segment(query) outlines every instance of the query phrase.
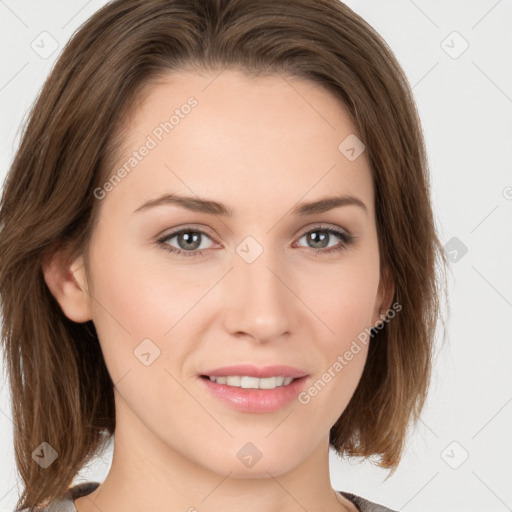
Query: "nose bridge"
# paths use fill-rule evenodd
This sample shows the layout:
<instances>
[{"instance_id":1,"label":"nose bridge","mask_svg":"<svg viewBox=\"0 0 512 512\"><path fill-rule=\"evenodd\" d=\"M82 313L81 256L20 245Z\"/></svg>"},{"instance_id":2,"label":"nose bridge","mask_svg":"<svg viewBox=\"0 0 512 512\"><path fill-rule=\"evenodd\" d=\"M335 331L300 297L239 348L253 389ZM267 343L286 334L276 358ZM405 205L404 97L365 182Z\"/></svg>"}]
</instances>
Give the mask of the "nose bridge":
<instances>
[{"instance_id":1,"label":"nose bridge","mask_svg":"<svg viewBox=\"0 0 512 512\"><path fill-rule=\"evenodd\" d=\"M231 332L244 332L261 341L279 336L289 329L291 318L291 308L293 304L293 295L286 285L287 275L274 252L268 248L265 248L254 239L247 237L236 249L237 254L235 259L234 268L231 273L228 294L230 298L227 313L228 327Z\"/></svg>"}]
</instances>

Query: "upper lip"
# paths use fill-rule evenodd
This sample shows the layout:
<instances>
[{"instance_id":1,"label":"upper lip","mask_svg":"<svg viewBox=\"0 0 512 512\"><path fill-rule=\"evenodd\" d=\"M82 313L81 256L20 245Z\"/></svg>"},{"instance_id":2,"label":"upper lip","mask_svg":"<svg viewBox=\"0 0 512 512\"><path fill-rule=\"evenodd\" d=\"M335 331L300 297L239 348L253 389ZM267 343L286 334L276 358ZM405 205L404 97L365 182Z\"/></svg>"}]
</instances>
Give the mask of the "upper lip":
<instances>
[{"instance_id":1,"label":"upper lip","mask_svg":"<svg viewBox=\"0 0 512 512\"><path fill-rule=\"evenodd\" d=\"M261 367L249 364L240 364L242 365L227 366L208 370L201 374L211 377L226 376L248 376L260 378L263 378L275 376L280 376L296 378L300 378L307 375L307 373L297 368L286 365L273 365Z\"/></svg>"}]
</instances>

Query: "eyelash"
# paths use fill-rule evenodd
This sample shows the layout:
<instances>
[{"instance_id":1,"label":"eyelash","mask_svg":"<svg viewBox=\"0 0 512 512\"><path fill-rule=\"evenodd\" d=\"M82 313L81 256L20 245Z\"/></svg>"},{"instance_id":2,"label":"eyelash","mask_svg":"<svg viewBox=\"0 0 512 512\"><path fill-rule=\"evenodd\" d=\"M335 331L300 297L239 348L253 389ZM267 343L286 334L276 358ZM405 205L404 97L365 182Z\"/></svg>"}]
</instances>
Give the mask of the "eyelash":
<instances>
[{"instance_id":1,"label":"eyelash","mask_svg":"<svg viewBox=\"0 0 512 512\"><path fill-rule=\"evenodd\" d=\"M162 249L175 255L188 257L203 256L206 250L202 250L186 251L169 246L170 245L164 242L186 232L198 233L206 236L211 239L208 233L198 229L188 228L186 227L166 235L156 241L162 246ZM339 237L342 241L341 245L335 246L327 249L319 250L311 249L317 253L324 254L339 252L345 249L353 243L355 236L343 231L340 231L330 227L316 226L311 229L301 234L299 239L308 234L317 231L324 231Z\"/></svg>"}]
</instances>

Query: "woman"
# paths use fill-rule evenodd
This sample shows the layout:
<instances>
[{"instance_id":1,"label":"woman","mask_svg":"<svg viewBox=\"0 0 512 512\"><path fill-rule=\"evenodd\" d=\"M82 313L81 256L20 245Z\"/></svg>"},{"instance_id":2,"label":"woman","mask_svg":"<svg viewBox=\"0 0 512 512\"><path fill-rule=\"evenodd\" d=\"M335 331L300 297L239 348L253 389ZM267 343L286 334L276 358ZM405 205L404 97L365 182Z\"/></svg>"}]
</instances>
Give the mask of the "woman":
<instances>
[{"instance_id":1,"label":"woman","mask_svg":"<svg viewBox=\"0 0 512 512\"><path fill-rule=\"evenodd\" d=\"M4 353L11 384L16 462L25 487L16 508L75 511L160 509L181 510L381 511L392 510L330 486L328 457L330 446L341 456L378 457L381 468L397 469L410 423L418 420L429 385L432 346L439 308L438 263L445 264L430 205L426 157L419 118L403 71L379 34L338 0L116 0L102 8L70 39L35 105L3 190L1 206L0 267ZM69 487L75 476L115 432L113 462L106 480Z\"/></svg>"}]
</instances>

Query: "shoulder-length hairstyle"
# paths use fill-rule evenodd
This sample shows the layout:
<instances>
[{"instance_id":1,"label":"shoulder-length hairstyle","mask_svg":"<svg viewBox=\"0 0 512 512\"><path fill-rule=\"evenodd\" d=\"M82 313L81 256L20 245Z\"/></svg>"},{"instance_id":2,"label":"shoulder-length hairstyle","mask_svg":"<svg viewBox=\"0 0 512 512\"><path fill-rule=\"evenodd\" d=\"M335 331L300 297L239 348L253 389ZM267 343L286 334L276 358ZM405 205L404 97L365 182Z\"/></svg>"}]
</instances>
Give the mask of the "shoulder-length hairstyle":
<instances>
[{"instance_id":1,"label":"shoulder-length hairstyle","mask_svg":"<svg viewBox=\"0 0 512 512\"><path fill-rule=\"evenodd\" d=\"M227 68L243 70L250 76L278 74L306 79L322 86L348 108L365 146L373 177L381 272L391 277L395 287L394 301L402 308L372 339L364 371L351 401L330 432L330 445L341 455L357 457L379 456L379 466L396 471L411 421L417 423L430 383L435 331L440 314L440 273L447 261L436 233L430 198L427 158L420 121L407 78L386 42L363 19L338 0L114 0L99 10L72 36L47 79L28 117L15 158L5 181L0 206L0 294L3 320L2 341L11 390L16 466L25 486L16 510L44 505L67 490L82 467L104 448L115 430L115 409L113 387L92 321L76 323L66 318L43 278L42 261L56 248L67 248L71 261L81 253L87 261L89 242L100 204L93 191L108 180L126 127L123 123L145 88L174 72L189 70L220 72ZM59 455L47 468L36 461L47 442Z\"/></svg>"}]
</instances>

